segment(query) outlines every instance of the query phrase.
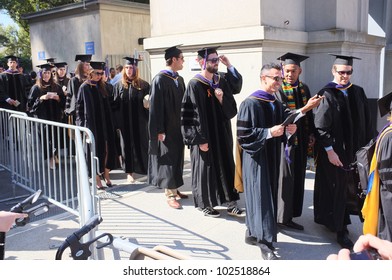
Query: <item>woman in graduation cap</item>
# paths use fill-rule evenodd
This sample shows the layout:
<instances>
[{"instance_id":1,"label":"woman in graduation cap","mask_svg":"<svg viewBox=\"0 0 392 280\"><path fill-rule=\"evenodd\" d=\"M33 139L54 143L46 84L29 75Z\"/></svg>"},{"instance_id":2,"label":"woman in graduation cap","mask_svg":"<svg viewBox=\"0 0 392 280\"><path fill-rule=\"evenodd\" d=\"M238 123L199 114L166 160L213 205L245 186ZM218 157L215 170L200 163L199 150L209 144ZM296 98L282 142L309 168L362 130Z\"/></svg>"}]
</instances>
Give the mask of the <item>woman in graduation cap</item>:
<instances>
[{"instance_id":1,"label":"woman in graduation cap","mask_svg":"<svg viewBox=\"0 0 392 280\"><path fill-rule=\"evenodd\" d=\"M90 64L89 63L91 59L92 55L90 54L79 54L75 56L75 59L78 63L75 72L75 76L70 79L67 88L66 106L65 113L69 116L74 116L75 112L75 104L79 88L83 82L87 79L88 72L90 68ZM74 124L74 121L71 117L70 124Z\"/></svg>"},{"instance_id":2,"label":"woman in graduation cap","mask_svg":"<svg viewBox=\"0 0 392 280\"><path fill-rule=\"evenodd\" d=\"M104 189L101 180L101 175L106 183L106 187L112 187L112 185L109 174L110 170L115 168L115 157L116 153L115 149L114 132L109 96L106 85L102 78L104 74L105 62L95 62L91 61L86 81L80 86L75 106L76 110L76 125L89 128L94 134L96 155L99 160L99 166L98 175L96 175L97 188L101 190ZM88 160L91 158L87 156Z\"/></svg>"},{"instance_id":3,"label":"woman in graduation cap","mask_svg":"<svg viewBox=\"0 0 392 280\"><path fill-rule=\"evenodd\" d=\"M35 85L31 88L27 103L27 109L30 114L38 118L52 121L61 122L63 110L65 105L65 96L60 86L54 81L51 70L52 70L53 66L48 63L37 66L40 70ZM56 150L58 141L50 138L49 143L50 167L54 168ZM47 153L47 149L44 149L45 156ZM50 131L47 135L53 135ZM52 132L56 135L57 131Z\"/></svg>"},{"instance_id":4,"label":"woman in graduation cap","mask_svg":"<svg viewBox=\"0 0 392 280\"><path fill-rule=\"evenodd\" d=\"M369 233L373 235L376 235L382 239L392 241L392 182L391 178L392 160L392 119L391 115L392 107L392 92L378 100L379 109L381 117L388 115L388 122L378 136L376 144L375 152L373 156L369 172L370 174L368 188L368 193L362 209L362 212L364 220L363 233L365 234Z\"/></svg>"},{"instance_id":5,"label":"woman in graduation cap","mask_svg":"<svg viewBox=\"0 0 392 280\"><path fill-rule=\"evenodd\" d=\"M123 140L121 150L125 171L127 175L128 182L131 183L135 182L134 173L143 174L147 174L148 162L148 122L149 116L148 107L144 105L148 99L150 87L149 83L140 78L138 66L140 59L132 57L124 57L125 63L122 73L122 78L114 86L114 106L120 116L120 129Z\"/></svg>"}]
</instances>

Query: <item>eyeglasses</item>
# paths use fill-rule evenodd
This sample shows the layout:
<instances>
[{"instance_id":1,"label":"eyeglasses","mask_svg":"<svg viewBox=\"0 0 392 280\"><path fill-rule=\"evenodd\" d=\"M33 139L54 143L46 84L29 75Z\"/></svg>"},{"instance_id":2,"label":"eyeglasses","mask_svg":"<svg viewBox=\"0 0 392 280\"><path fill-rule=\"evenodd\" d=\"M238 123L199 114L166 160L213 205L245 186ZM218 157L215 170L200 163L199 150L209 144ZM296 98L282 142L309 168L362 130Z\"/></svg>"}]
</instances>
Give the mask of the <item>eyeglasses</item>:
<instances>
[{"instance_id":1,"label":"eyeglasses","mask_svg":"<svg viewBox=\"0 0 392 280\"><path fill-rule=\"evenodd\" d=\"M284 78L279 76L272 76L264 75L267 77L272 79L277 82L280 82L284 80Z\"/></svg>"},{"instance_id":2,"label":"eyeglasses","mask_svg":"<svg viewBox=\"0 0 392 280\"><path fill-rule=\"evenodd\" d=\"M103 72L95 72L96 75L103 75L105 73Z\"/></svg>"},{"instance_id":3,"label":"eyeglasses","mask_svg":"<svg viewBox=\"0 0 392 280\"><path fill-rule=\"evenodd\" d=\"M213 63L218 63L219 61L219 57L215 58L207 59L207 61L209 61Z\"/></svg>"},{"instance_id":4,"label":"eyeglasses","mask_svg":"<svg viewBox=\"0 0 392 280\"><path fill-rule=\"evenodd\" d=\"M335 69L336 72L341 76L346 75L344 74L348 75L352 75L353 71L354 70L346 71L338 71Z\"/></svg>"}]
</instances>

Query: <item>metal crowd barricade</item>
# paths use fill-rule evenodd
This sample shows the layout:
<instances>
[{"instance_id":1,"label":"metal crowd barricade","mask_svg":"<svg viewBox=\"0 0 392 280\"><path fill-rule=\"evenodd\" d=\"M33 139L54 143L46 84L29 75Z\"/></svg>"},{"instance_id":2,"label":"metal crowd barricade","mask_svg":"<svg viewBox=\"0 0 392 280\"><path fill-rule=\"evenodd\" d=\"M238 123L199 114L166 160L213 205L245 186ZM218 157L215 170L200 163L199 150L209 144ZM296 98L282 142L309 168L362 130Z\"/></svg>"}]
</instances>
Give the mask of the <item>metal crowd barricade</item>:
<instances>
[{"instance_id":1,"label":"metal crowd barricade","mask_svg":"<svg viewBox=\"0 0 392 280\"><path fill-rule=\"evenodd\" d=\"M53 204L80 217L80 225L83 225L98 212L97 207L96 184L95 175L90 180L91 174L95 174L97 161L95 155L95 141L92 132L86 128L19 115L13 113L9 118L8 126L9 130L8 134L11 140L9 149L11 165L11 176L13 183L31 191L42 190L44 196ZM92 232L90 237L86 235L85 240L92 237Z\"/></svg>"},{"instance_id":2,"label":"metal crowd barricade","mask_svg":"<svg viewBox=\"0 0 392 280\"><path fill-rule=\"evenodd\" d=\"M97 200L95 176L90 175L96 173L98 161L95 155L95 138L89 129L76 126L29 117L22 113L5 112L1 119L2 127L2 146L6 144L3 141L7 140L7 148L2 147L1 164L11 172L11 177L14 184L33 192L40 189L49 202L79 217L80 226L85 225L88 220L100 211ZM129 259L151 259L155 260L182 259L189 258L163 245L152 249L142 247L125 240L120 237L115 237L112 246L113 254L117 256L118 250L129 254ZM83 237L81 241L86 242L95 238L101 234L99 229L94 229ZM91 259L105 259L105 254L91 245Z\"/></svg>"},{"instance_id":3,"label":"metal crowd barricade","mask_svg":"<svg viewBox=\"0 0 392 280\"><path fill-rule=\"evenodd\" d=\"M27 114L22 112L4 109L0 107L0 167L6 170L10 171L11 169L10 146L10 141L11 139L9 133L9 118L11 114L17 114L23 116L27 116Z\"/></svg>"}]
</instances>

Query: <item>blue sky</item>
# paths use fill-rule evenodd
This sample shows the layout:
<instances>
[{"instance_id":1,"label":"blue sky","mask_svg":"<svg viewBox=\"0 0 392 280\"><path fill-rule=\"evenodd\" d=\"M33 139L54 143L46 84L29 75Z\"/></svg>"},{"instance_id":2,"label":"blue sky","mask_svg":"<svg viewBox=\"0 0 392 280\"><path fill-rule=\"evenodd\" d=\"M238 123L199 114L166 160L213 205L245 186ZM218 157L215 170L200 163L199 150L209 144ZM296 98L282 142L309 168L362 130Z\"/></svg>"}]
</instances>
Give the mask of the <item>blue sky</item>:
<instances>
[{"instance_id":1,"label":"blue sky","mask_svg":"<svg viewBox=\"0 0 392 280\"><path fill-rule=\"evenodd\" d=\"M17 25L14 22L9 16L5 10L0 10L0 24L2 24L5 28L5 26L13 24L13 25Z\"/></svg>"}]
</instances>

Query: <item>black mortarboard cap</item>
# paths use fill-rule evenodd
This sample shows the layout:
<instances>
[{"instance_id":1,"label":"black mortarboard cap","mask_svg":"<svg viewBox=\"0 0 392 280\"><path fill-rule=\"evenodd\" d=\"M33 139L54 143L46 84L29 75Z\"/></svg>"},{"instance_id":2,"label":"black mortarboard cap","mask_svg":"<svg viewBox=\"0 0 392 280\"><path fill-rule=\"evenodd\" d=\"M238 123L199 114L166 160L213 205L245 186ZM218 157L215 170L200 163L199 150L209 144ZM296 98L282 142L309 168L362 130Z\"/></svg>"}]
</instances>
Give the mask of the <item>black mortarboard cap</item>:
<instances>
[{"instance_id":1,"label":"black mortarboard cap","mask_svg":"<svg viewBox=\"0 0 392 280\"><path fill-rule=\"evenodd\" d=\"M51 64L47 63L39 65L35 66L39 68L43 71L51 71L51 67L52 69L53 67Z\"/></svg>"},{"instance_id":2,"label":"black mortarboard cap","mask_svg":"<svg viewBox=\"0 0 392 280\"><path fill-rule=\"evenodd\" d=\"M54 63L54 66L58 68L61 68L66 66L68 64L65 62L57 62L59 63Z\"/></svg>"},{"instance_id":3,"label":"black mortarboard cap","mask_svg":"<svg viewBox=\"0 0 392 280\"><path fill-rule=\"evenodd\" d=\"M137 66L139 61L140 61L142 60L137 58L131 57L124 57L122 58L126 60L126 65L133 65Z\"/></svg>"},{"instance_id":4,"label":"black mortarboard cap","mask_svg":"<svg viewBox=\"0 0 392 280\"><path fill-rule=\"evenodd\" d=\"M19 59L20 58L14 55L9 55L4 57L7 61L7 62L12 61L18 61Z\"/></svg>"},{"instance_id":5,"label":"black mortarboard cap","mask_svg":"<svg viewBox=\"0 0 392 280\"><path fill-rule=\"evenodd\" d=\"M47 63L52 63L53 64L55 60L55 58L48 58L46 59Z\"/></svg>"},{"instance_id":6,"label":"black mortarboard cap","mask_svg":"<svg viewBox=\"0 0 392 280\"><path fill-rule=\"evenodd\" d=\"M90 54L79 54L75 56L75 61L88 62L90 62L92 57L92 55Z\"/></svg>"},{"instance_id":7,"label":"black mortarboard cap","mask_svg":"<svg viewBox=\"0 0 392 280\"><path fill-rule=\"evenodd\" d=\"M166 60L173 57L178 57L182 52L178 47L182 45L176 45L178 46L174 46L166 49L165 52L165 60Z\"/></svg>"},{"instance_id":8,"label":"black mortarboard cap","mask_svg":"<svg viewBox=\"0 0 392 280\"><path fill-rule=\"evenodd\" d=\"M281 61L286 65L290 64L294 64L300 66L300 63L310 57L302 55L301 55L293 53L288 52L280 57L276 58Z\"/></svg>"},{"instance_id":9,"label":"black mortarboard cap","mask_svg":"<svg viewBox=\"0 0 392 280\"><path fill-rule=\"evenodd\" d=\"M358 60L362 59L357 57L345 55L339 54L335 54L329 53L329 55L333 56L337 57L336 58L333 64L342 65L347 65L352 66L353 64L353 59L360 59Z\"/></svg>"},{"instance_id":10,"label":"black mortarboard cap","mask_svg":"<svg viewBox=\"0 0 392 280\"><path fill-rule=\"evenodd\" d=\"M105 62L95 61L90 61L90 65L93 69L98 70L104 70L105 64Z\"/></svg>"},{"instance_id":11,"label":"black mortarboard cap","mask_svg":"<svg viewBox=\"0 0 392 280\"><path fill-rule=\"evenodd\" d=\"M387 114L392 111L392 92L390 92L390 93L384 96L377 101L381 117L385 116Z\"/></svg>"},{"instance_id":12,"label":"black mortarboard cap","mask_svg":"<svg viewBox=\"0 0 392 280\"><path fill-rule=\"evenodd\" d=\"M197 51L198 55L205 59L206 57L212 53L217 53L217 49L221 46L215 46L211 47L205 47Z\"/></svg>"}]
</instances>

